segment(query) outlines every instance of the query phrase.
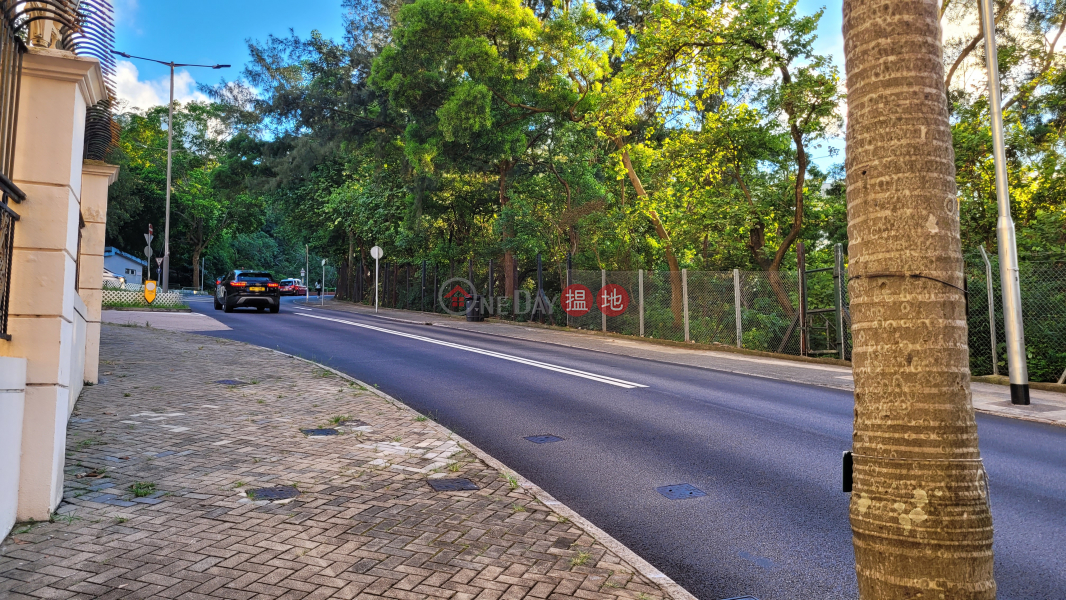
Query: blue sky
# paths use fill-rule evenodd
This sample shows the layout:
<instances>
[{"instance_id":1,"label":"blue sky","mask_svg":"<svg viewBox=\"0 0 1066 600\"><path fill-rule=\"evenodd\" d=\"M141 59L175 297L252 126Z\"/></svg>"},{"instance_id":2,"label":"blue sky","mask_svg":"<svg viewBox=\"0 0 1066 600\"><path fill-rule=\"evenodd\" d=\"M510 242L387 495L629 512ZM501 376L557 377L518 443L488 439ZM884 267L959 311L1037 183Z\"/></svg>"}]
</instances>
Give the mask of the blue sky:
<instances>
[{"instance_id":1,"label":"blue sky","mask_svg":"<svg viewBox=\"0 0 1066 600\"><path fill-rule=\"evenodd\" d=\"M116 49L130 54L183 63L232 64L227 70L194 69L180 70L176 75L176 97L184 101L196 97L195 82L217 83L223 75L228 79L236 79L248 57L246 39L265 39L268 34L285 35L291 27L299 36L306 36L315 28L327 36L339 38L342 34L340 0L146 0L115 0L116 22ZM121 59L117 84L119 96L134 106L145 108L154 103L165 104L169 86L167 67L144 61L127 62Z\"/></svg>"},{"instance_id":2,"label":"blue sky","mask_svg":"<svg viewBox=\"0 0 1066 600\"><path fill-rule=\"evenodd\" d=\"M196 82L217 83L223 75L228 79L237 78L248 57L246 39L265 39L268 34L285 35L291 27L299 36L306 36L315 28L328 37L340 38L342 34L340 0L162 0L115 0L116 20L116 49L135 55L187 63L216 64L232 64L232 68L221 71L206 69L179 70L176 76L176 97L181 100L200 97L196 91ZM117 83L119 95L133 106L145 108L153 104L165 104L168 91L168 68L144 61L122 62ZM820 26L819 51L836 55L838 63L842 68L841 8L838 1L829 5ZM799 10L806 15L827 4L813 0L799 0Z\"/></svg>"}]
</instances>

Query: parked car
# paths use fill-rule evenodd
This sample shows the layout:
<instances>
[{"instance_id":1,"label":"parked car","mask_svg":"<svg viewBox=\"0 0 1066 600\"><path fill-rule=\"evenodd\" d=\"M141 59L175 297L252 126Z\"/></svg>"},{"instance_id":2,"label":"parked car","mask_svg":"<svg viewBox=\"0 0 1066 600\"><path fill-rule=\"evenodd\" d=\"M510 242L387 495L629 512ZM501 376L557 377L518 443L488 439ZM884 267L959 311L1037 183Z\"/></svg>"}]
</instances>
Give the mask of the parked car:
<instances>
[{"instance_id":1,"label":"parked car","mask_svg":"<svg viewBox=\"0 0 1066 600\"><path fill-rule=\"evenodd\" d=\"M266 309L273 313L278 313L280 309L280 286L269 273L258 271L250 271L234 270L221 280L215 290L214 305L215 309L230 312L239 307L254 307L261 312Z\"/></svg>"},{"instance_id":2,"label":"parked car","mask_svg":"<svg viewBox=\"0 0 1066 600\"><path fill-rule=\"evenodd\" d=\"M291 278L289 279L284 279L279 282L280 295L291 295L295 296L304 295L306 292L306 288L300 279Z\"/></svg>"}]
</instances>

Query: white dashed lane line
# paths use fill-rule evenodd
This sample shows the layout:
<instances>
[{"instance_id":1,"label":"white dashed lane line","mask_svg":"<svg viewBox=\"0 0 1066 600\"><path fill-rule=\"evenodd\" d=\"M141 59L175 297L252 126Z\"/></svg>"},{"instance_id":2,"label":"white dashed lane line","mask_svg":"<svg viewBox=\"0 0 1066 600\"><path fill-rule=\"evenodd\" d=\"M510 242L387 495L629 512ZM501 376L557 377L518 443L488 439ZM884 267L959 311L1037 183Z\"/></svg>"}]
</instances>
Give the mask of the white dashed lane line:
<instances>
[{"instance_id":1,"label":"white dashed lane line","mask_svg":"<svg viewBox=\"0 0 1066 600\"><path fill-rule=\"evenodd\" d=\"M510 361L534 367L583 378L627 389L644 388L648 386L637 383L597 374L507 354L403 332L347 320L299 313L299 316L344 324L443 346L453 349L465 351Z\"/></svg>"}]
</instances>

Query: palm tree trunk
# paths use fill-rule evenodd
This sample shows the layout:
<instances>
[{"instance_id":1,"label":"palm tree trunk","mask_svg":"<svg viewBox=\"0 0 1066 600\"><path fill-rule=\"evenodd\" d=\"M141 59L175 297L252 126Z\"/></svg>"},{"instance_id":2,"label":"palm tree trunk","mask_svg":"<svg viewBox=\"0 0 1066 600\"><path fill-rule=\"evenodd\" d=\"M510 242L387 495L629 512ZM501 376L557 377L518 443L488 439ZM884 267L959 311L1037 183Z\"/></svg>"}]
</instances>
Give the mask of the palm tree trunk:
<instances>
[{"instance_id":1,"label":"palm tree trunk","mask_svg":"<svg viewBox=\"0 0 1066 600\"><path fill-rule=\"evenodd\" d=\"M945 94L937 0L845 0L843 25L848 97L846 176L849 225L849 266L855 378L854 484L850 508L860 599L946 598L961 600L994 599L991 513L971 399L959 220L952 139Z\"/></svg>"}]
</instances>

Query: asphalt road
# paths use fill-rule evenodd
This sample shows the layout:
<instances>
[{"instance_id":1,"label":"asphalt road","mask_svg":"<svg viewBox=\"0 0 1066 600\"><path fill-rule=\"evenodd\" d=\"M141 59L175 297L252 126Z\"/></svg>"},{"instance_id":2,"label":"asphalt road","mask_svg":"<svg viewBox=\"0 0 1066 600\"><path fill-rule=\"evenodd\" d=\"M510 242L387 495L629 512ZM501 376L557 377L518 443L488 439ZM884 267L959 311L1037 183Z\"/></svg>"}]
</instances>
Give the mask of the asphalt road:
<instances>
[{"instance_id":1,"label":"asphalt road","mask_svg":"<svg viewBox=\"0 0 1066 600\"><path fill-rule=\"evenodd\" d=\"M854 401L847 392L457 330L415 325L337 311L297 309L287 300L280 314L214 311L209 303L194 303L194 309L219 319L233 330L206 333L274 348L321 362L373 385L456 431L598 525L703 600L752 595L760 600L857 598L854 563L847 513L848 495L840 492L840 456L850 445ZM996 576L1000 600L1066 599L1066 428L982 415L978 419L982 452L989 475L995 529ZM664 498L655 488L682 483L695 485L706 496L675 500ZM537 445L522 438L542 434L558 435L563 441Z\"/></svg>"}]
</instances>

